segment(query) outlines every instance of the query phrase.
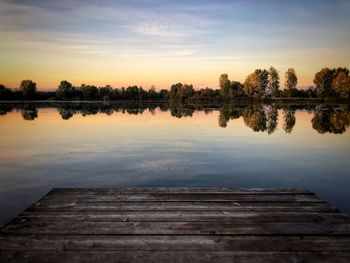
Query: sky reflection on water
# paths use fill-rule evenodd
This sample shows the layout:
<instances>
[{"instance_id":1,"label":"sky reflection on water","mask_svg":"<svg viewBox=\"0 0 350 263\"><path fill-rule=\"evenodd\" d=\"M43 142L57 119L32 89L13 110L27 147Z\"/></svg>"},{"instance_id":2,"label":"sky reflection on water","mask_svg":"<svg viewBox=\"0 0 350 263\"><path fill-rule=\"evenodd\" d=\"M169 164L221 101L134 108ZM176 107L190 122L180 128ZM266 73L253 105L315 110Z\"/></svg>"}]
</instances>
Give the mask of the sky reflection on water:
<instances>
[{"instance_id":1,"label":"sky reflection on water","mask_svg":"<svg viewBox=\"0 0 350 263\"><path fill-rule=\"evenodd\" d=\"M313 191L321 197L345 212L350 212L350 175L349 171L350 141L349 125L350 115L349 106L293 106L263 105L212 107L167 106L161 105L131 107L102 105L97 106L74 104L57 107L38 107L31 105L1 105L0 128L0 223L6 222L37 200L53 187L109 187L132 186L217 186L230 187L303 188Z\"/></svg>"}]
</instances>

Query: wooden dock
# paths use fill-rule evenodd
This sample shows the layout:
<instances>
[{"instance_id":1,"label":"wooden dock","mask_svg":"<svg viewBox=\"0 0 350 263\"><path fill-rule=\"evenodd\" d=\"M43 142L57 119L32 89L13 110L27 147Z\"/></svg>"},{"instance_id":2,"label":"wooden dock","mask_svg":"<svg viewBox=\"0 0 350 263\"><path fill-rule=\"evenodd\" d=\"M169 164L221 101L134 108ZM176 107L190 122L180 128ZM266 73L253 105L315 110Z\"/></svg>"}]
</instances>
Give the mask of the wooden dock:
<instances>
[{"instance_id":1,"label":"wooden dock","mask_svg":"<svg viewBox=\"0 0 350 263\"><path fill-rule=\"evenodd\" d=\"M44 197L6 225L0 231L0 262L174 262L334 262L350 262L350 217L320 199L309 191L290 189L235 189L213 188L115 188L113 189L53 189Z\"/></svg>"}]
</instances>

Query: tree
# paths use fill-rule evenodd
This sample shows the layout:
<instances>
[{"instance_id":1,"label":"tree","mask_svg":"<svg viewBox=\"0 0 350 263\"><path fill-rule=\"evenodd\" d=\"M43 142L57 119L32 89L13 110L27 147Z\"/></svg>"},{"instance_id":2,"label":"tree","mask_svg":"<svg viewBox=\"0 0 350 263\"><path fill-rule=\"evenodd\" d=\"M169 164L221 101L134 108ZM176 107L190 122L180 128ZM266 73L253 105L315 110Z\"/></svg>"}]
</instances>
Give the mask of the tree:
<instances>
[{"instance_id":1,"label":"tree","mask_svg":"<svg viewBox=\"0 0 350 263\"><path fill-rule=\"evenodd\" d=\"M178 98L182 101L184 101L190 97L192 97L193 96L195 92L193 86L193 85L184 84L178 91Z\"/></svg>"},{"instance_id":2,"label":"tree","mask_svg":"<svg viewBox=\"0 0 350 263\"><path fill-rule=\"evenodd\" d=\"M156 91L154 86L152 85L148 92L148 94L149 98L154 99L156 99L158 97L158 93Z\"/></svg>"},{"instance_id":3,"label":"tree","mask_svg":"<svg viewBox=\"0 0 350 263\"><path fill-rule=\"evenodd\" d=\"M317 95L320 97L327 97L331 95L332 95L332 83L334 76L335 72L334 68L333 70L328 68L323 68L322 70L317 73L316 74L313 81L316 86Z\"/></svg>"},{"instance_id":4,"label":"tree","mask_svg":"<svg viewBox=\"0 0 350 263\"><path fill-rule=\"evenodd\" d=\"M254 73L250 74L246 79L244 83L244 91L248 96L253 97L262 98L266 96L266 91L268 83L268 73L266 70L256 69Z\"/></svg>"},{"instance_id":5,"label":"tree","mask_svg":"<svg viewBox=\"0 0 350 263\"><path fill-rule=\"evenodd\" d=\"M179 90L181 89L182 85L182 83L176 83L178 84L173 84L170 89L170 95L169 93L170 99L176 100L178 97Z\"/></svg>"},{"instance_id":6,"label":"tree","mask_svg":"<svg viewBox=\"0 0 350 263\"><path fill-rule=\"evenodd\" d=\"M104 87L99 88L99 93L100 97L104 100L109 100L113 98L114 96L114 92L113 88L109 85L107 85Z\"/></svg>"},{"instance_id":7,"label":"tree","mask_svg":"<svg viewBox=\"0 0 350 263\"><path fill-rule=\"evenodd\" d=\"M93 100L97 98L99 92L96 86L94 86L82 84L80 88L81 93L83 98Z\"/></svg>"},{"instance_id":8,"label":"tree","mask_svg":"<svg viewBox=\"0 0 350 263\"><path fill-rule=\"evenodd\" d=\"M296 89L297 81L298 81L296 73L294 69L295 68L290 68L286 71L285 76L285 86L288 92L290 98L292 95L293 89Z\"/></svg>"},{"instance_id":9,"label":"tree","mask_svg":"<svg viewBox=\"0 0 350 263\"><path fill-rule=\"evenodd\" d=\"M0 84L0 100L9 100L14 98L14 94L11 89L5 87L4 85Z\"/></svg>"},{"instance_id":10,"label":"tree","mask_svg":"<svg viewBox=\"0 0 350 263\"><path fill-rule=\"evenodd\" d=\"M337 95L341 98L348 99L350 98L350 81L349 70L347 69L340 69L340 68L336 70L335 77L332 81L332 87Z\"/></svg>"},{"instance_id":11,"label":"tree","mask_svg":"<svg viewBox=\"0 0 350 263\"><path fill-rule=\"evenodd\" d=\"M280 79L278 71L273 67L271 66L269 70L269 78L268 89L268 93L274 97L275 97L279 96L280 86L279 79Z\"/></svg>"},{"instance_id":12,"label":"tree","mask_svg":"<svg viewBox=\"0 0 350 263\"><path fill-rule=\"evenodd\" d=\"M56 94L57 98L64 99L71 99L74 95L74 88L71 83L65 80L63 81L61 81L56 91Z\"/></svg>"},{"instance_id":13,"label":"tree","mask_svg":"<svg viewBox=\"0 0 350 263\"><path fill-rule=\"evenodd\" d=\"M23 80L20 84L20 90L23 96L23 97L28 99L30 98L34 98L34 97L36 93L36 83L30 80Z\"/></svg>"},{"instance_id":14,"label":"tree","mask_svg":"<svg viewBox=\"0 0 350 263\"><path fill-rule=\"evenodd\" d=\"M241 83L237 81L232 81L230 87L230 92L233 97L237 97L242 96L243 92L243 87L242 83Z\"/></svg>"},{"instance_id":15,"label":"tree","mask_svg":"<svg viewBox=\"0 0 350 263\"><path fill-rule=\"evenodd\" d=\"M229 79L227 74L222 74L219 79L219 82L220 92L222 96L226 96L225 97L230 95L231 83Z\"/></svg>"}]
</instances>

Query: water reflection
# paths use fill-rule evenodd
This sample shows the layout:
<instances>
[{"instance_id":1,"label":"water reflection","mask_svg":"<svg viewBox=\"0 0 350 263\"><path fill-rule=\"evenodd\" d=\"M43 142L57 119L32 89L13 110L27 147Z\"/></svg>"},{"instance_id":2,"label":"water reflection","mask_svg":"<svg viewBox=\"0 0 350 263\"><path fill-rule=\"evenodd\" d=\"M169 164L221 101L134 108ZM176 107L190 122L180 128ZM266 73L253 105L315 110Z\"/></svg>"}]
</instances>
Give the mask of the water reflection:
<instances>
[{"instance_id":1,"label":"water reflection","mask_svg":"<svg viewBox=\"0 0 350 263\"><path fill-rule=\"evenodd\" d=\"M33 105L25 105L21 110L20 109L22 116L24 120L31 121L37 118L38 116L38 112L37 108Z\"/></svg>"},{"instance_id":2,"label":"water reflection","mask_svg":"<svg viewBox=\"0 0 350 263\"><path fill-rule=\"evenodd\" d=\"M286 133L291 133L295 125L296 121L295 114L295 110L291 108L287 107L289 108L283 109L283 112L284 116L283 117L284 121L283 128Z\"/></svg>"},{"instance_id":3,"label":"water reflection","mask_svg":"<svg viewBox=\"0 0 350 263\"><path fill-rule=\"evenodd\" d=\"M279 121L279 110L282 110L283 129L287 134L292 133L297 120L295 116L296 110L306 110L313 113L312 124L313 129L322 134L328 133L333 134L343 134L350 125L350 112L349 105L306 105L300 104L296 105L284 104L259 104L237 105L204 105L156 103L122 104L82 103L44 103L18 104L0 103L0 116L8 113L14 110L18 110L25 121L32 121L39 117L37 108L47 107L56 108L63 120L69 120L75 115L79 114L85 116L100 114L112 115L114 113L120 112L124 114L135 115L143 114L144 110L148 110L152 115L156 115L157 109L163 112L168 111L170 115L176 118L181 118L192 117L195 111L200 111L208 114L214 111L219 111L218 120L218 125L223 128L227 127L228 123L232 120L242 118L245 125L255 132L266 132L270 135L276 131Z\"/></svg>"},{"instance_id":4,"label":"water reflection","mask_svg":"<svg viewBox=\"0 0 350 263\"><path fill-rule=\"evenodd\" d=\"M313 128L319 132L320 134L329 133L340 134L344 133L349 126L350 122L350 116L349 111L347 111L342 108L336 108L328 109L320 107L315 111L314 116L312 119L312 124Z\"/></svg>"}]
</instances>

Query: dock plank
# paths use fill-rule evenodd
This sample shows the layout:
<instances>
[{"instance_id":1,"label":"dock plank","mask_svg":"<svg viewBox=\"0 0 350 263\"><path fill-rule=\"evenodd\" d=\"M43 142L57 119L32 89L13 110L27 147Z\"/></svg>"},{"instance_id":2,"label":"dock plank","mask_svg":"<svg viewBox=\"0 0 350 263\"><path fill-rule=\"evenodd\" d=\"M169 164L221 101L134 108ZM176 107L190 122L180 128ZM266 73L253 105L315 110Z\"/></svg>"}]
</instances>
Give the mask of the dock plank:
<instances>
[{"instance_id":1,"label":"dock plank","mask_svg":"<svg viewBox=\"0 0 350 263\"><path fill-rule=\"evenodd\" d=\"M165 262L182 263L187 262L222 263L243 262L266 263L282 263L308 262L327 263L331 262L344 263L348 263L350 258L350 252L346 251L326 252L302 252L298 251L282 252L275 251L265 252L239 251L240 252L230 251L170 251L154 251L148 252L140 251L112 252L108 251L100 252L81 251L79 252L75 251L71 252L63 251L23 251L19 252L5 251L0 251L0 259L6 262L50 262L55 263L68 262L72 263L85 262L131 262L140 263L145 262L154 263Z\"/></svg>"},{"instance_id":2,"label":"dock plank","mask_svg":"<svg viewBox=\"0 0 350 263\"><path fill-rule=\"evenodd\" d=\"M131 211L121 212L116 212L32 212L25 212L19 215L15 220L25 220L39 222L192 222L194 221L199 222L204 221L208 222L213 221L245 221L250 220L256 222L296 222L300 221L302 222L309 221L313 222L318 221L341 222L349 222L350 216L344 213L324 212L309 212L305 213L297 212L273 212L269 211L259 212L216 211L157 211L157 214L152 211Z\"/></svg>"},{"instance_id":3,"label":"dock plank","mask_svg":"<svg viewBox=\"0 0 350 263\"><path fill-rule=\"evenodd\" d=\"M242 189L216 188L168 188L164 187L150 188L54 188L45 196L7 224L0 231L0 262L167 262L299 262L350 262L350 217L317 197L314 193L307 190L291 189Z\"/></svg>"},{"instance_id":4,"label":"dock plank","mask_svg":"<svg viewBox=\"0 0 350 263\"><path fill-rule=\"evenodd\" d=\"M211 235L194 236L188 235L181 236L147 235L140 235L136 236L128 235L93 235L88 238L84 235L4 235L0 237L0 249L38 251L46 250L55 251L64 248L65 251L154 251L254 251L271 251L271 247L276 251L350 251L350 239L346 237L318 236L307 236L303 238L292 236L260 236L256 235L242 236L221 236L219 237ZM293 242L293 247L289 246Z\"/></svg>"},{"instance_id":5,"label":"dock plank","mask_svg":"<svg viewBox=\"0 0 350 263\"><path fill-rule=\"evenodd\" d=\"M128 211L174 211L178 210L187 211L193 211L197 210L204 211L266 211L286 211L284 212L293 211L326 212L334 212L338 211L337 209L324 202L315 203L315 202L308 203L294 202L223 202L219 201L215 202L199 201L181 202L177 201L171 202L163 202L159 201L149 202L136 201L130 202L117 202L113 203L109 202L92 203L80 202L68 202L54 203L43 201L32 206L29 210L33 212L69 212L92 212L103 211L107 212Z\"/></svg>"},{"instance_id":6,"label":"dock plank","mask_svg":"<svg viewBox=\"0 0 350 263\"><path fill-rule=\"evenodd\" d=\"M223 194L195 193L175 193L171 194L165 193L151 193L143 194L139 193L133 194L125 193L123 194L105 194L101 195L83 194L52 194L48 195L41 200L42 202L47 201L52 203L69 202L89 202L93 203L98 202L131 202L136 201L149 202L147 201L178 202L202 201L209 202L209 201L216 202L288 202L322 202L318 197L312 194L297 194L299 195L283 194L231 194L227 193Z\"/></svg>"},{"instance_id":7,"label":"dock plank","mask_svg":"<svg viewBox=\"0 0 350 263\"><path fill-rule=\"evenodd\" d=\"M255 234L260 235L313 235L317 234L336 235L350 235L350 225L346 222L335 223L331 224L327 222L253 222L234 222L224 221L222 222L106 222L90 222L78 223L70 222L69 224L65 223L44 223L28 222L9 224L2 229L3 233L24 234L76 234L95 235L99 234L108 235L124 235L128 234L137 235L208 235L251 235Z\"/></svg>"}]
</instances>

